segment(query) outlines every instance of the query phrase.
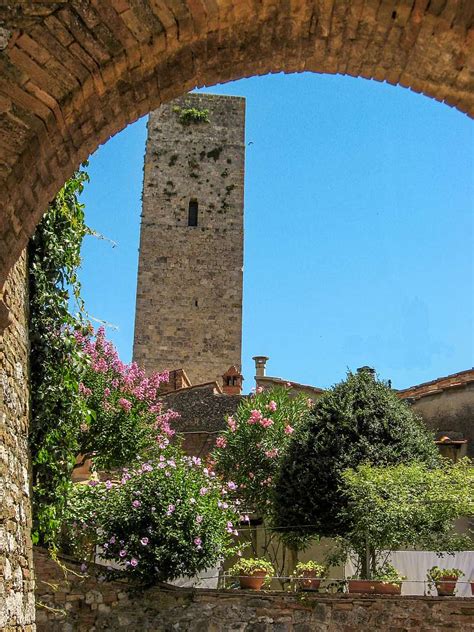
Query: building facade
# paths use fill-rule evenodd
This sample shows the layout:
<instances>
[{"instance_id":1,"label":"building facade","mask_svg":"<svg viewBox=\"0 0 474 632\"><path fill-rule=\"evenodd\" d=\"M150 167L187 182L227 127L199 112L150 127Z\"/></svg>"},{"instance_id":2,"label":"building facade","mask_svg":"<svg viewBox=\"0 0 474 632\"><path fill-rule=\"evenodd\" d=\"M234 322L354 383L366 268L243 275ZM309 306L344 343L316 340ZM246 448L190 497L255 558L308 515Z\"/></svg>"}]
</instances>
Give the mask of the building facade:
<instances>
[{"instance_id":1,"label":"building facade","mask_svg":"<svg viewBox=\"0 0 474 632\"><path fill-rule=\"evenodd\" d=\"M231 366L241 364L243 233L244 161L245 153L245 102L244 98L198 94L190 94L161 107L150 114L144 172L143 199L134 344L134 359L149 371L184 369L192 384L221 381L223 373Z\"/></svg>"}]
</instances>

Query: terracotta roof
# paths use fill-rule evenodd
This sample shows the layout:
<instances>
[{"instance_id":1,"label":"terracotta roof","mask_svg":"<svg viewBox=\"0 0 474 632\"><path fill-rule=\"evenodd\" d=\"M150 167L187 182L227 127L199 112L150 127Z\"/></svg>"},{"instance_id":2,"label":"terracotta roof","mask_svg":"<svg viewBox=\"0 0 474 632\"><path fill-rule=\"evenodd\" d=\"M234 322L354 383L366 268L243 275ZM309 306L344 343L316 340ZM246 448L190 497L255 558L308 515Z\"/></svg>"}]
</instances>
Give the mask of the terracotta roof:
<instances>
[{"instance_id":1,"label":"terracotta roof","mask_svg":"<svg viewBox=\"0 0 474 632\"><path fill-rule=\"evenodd\" d=\"M463 387L470 383L474 383L474 368L470 369L453 374L435 379L435 380L410 387L396 392L402 398L414 398L416 399L430 395L442 393L444 390L452 388Z\"/></svg>"},{"instance_id":2,"label":"terracotta roof","mask_svg":"<svg viewBox=\"0 0 474 632\"><path fill-rule=\"evenodd\" d=\"M256 381L259 386L271 385L280 386L290 386L288 387L306 391L310 391L316 394L321 394L325 392L325 390L318 387L303 384L292 381L286 380L278 377L264 376L257 376Z\"/></svg>"}]
</instances>

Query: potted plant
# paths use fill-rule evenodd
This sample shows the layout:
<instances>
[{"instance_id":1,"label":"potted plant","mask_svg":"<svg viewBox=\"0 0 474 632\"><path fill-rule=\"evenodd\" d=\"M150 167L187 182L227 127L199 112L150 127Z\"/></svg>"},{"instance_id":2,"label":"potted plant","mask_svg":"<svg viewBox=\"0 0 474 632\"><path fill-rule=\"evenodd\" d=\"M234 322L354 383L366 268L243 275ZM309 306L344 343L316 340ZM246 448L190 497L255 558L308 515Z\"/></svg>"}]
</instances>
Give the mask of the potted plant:
<instances>
[{"instance_id":1,"label":"potted plant","mask_svg":"<svg viewBox=\"0 0 474 632\"><path fill-rule=\"evenodd\" d=\"M402 581L407 578L401 575L393 565L387 563L377 571L374 577L375 581L375 594L385 594L400 595L401 593Z\"/></svg>"},{"instance_id":2,"label":"potted plant","mask_svg":"<svg viewBox=\"0 0 474 632\"><path fill-rule=\"evenodd\" d=\"M428 572L427 576L428 578L428 585L432 588L433 584L435 585L439 596L450 596L454 595L457 581L460 577L464 576L464 574L460 569L450 568L445 569L434 565Z\"/></svg>"},{"instance_id":3,"label":"potted plant","mask_svg":"<svg viewBox=\"0 0 474 632\"><path fill-rule=\"evenodd\" d=\"M313 561L304 562L298 562L294 571L293 574L296 587L300 590L319 590L321 579L324 578L327 572L327 568L323 565Z\"/></svg>"},{"instance_id":4,"label":"potted plant","mask_svg":"<svg viewBox=\"0 0 474 632\"><path fill-rule=\"evenodd\" d=\"M242 558L229 570L229 574L239 578L240 589L260 590L265 583L268 583L275 572L273 566L267 560L260 558L257 559L251 558L246 559Z\"/></svg>"},{"instance_id":5,"label":"potted plant","mask_svg":"<svg viewBox=\"0 0 474 632\"><path fill-rule=\"evenodd\" d=\"M373 580L361 579L357 577L352 577L348 579L348 592L353 593L374 594L377 581Z\"/></svg>"}]
</instances>

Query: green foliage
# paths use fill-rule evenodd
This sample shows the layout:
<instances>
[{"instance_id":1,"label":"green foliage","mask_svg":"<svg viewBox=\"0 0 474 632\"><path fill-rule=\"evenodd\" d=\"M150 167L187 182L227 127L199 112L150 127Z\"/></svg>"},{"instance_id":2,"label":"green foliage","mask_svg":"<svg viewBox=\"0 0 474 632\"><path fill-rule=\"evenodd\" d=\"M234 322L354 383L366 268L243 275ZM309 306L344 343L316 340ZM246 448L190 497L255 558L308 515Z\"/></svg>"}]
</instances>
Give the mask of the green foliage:
<instances>
[{"instance_id":1,"label":"green foliage","mask_svg":"<svg viewBox=\"0 0 474 632\"><path fill-rule=\"evenodd\" d=\"M238 522L238 516L225 500L228 492L227 487L222 488L214 474L200 464L199 459L184 457L177 449L167 447L157 460L149 461L134 469L124 470L120 484L90 482L89 485L73 485L70 491L66 519L64 525L64 541L75 543L76 552L89 556L95 544L101 548L101 556L126 570L134 578L148 584L169 580L185 575L193 575L214 565L223 555L235 552L233 537L237 532L234 523ZM82 551L78 551L77 546L83 541Z\"/></svg>"},{"instance_id":2,"label":"green foliage","mask_svg":"<svg viewBox=\"0 0 474 632\"><path fill-rule=\"evenodd\" d=\"M464 576L464 574L462 570L455 568L441 568L437 566L433 566L427 573L427 577L430 582L435 582L448 579L458 579Z\"/></svg>"},{"instance_id":3,"label":"green foliage","mask_svg":"<svg viewBox=\"0 0 474 632\"><path fill-rule=\"evenodd\" d=\"M208 123L210 122L208 109L201 109L193 107L187 108L182 108L178 106L174 106L173 110L178 113L178 116L180 123L186 126L195 123Z\"/></svg>"},{"instance_id":4,"label":"green foliage","mask_svg":"<svg viewBox=\"0 0 474 632\"><path fill-rule=\"evenodd\" d=\"M390 563L386 562L386 563L379 567L373 575L372 579L386 583L397 584L401 583L406 577L401 575L397 569Z\"/></svg>"},{"instance_id":5,"label":"green foliage","mask_svg":"<svg viewBox=\"0 0 474 632\"><path fill-rule=\"evenodd\" d=\"M293 573L295 577L303 577L305 572L314 572L316 577L321 578L325 577L327 573L327 567L314 561L311 560L307 562L298 562Z\"/></svg>"},{"instance_id":6,"label":"green foliage","mask_svg":"<svg viewBox=\"0 0 474 632\"><path fill-rule=\"evenodd\" d=\"M164 381L168 381L168 372L147 374L136 363L126 364L121 361L112 343L106 339L104 329L100 328L94 335L76 332L75 337L79 347L89 360L78 388L91 413L88 422L81 424L80 451L83 458L91 458L94 468L100 470L108 470L130 464L140 456L151 453L159 447L159 443L168 442L166 435L173 434L168 422L179 416L171 411L163 411L159 393L159 386Z\"/></svg>"},{"instance_id":7,"label":"green foliage","mask_svg":"<svg viewBox=\"0 0 474 632\"><path fill-rule=\"evenodd\" d=\"M229 569L228 574L231 576L247 576L259 571L266 573L268 577L274 576L275 571L271 563L263 558L241 558Z\"/></svg>"},{"instance_id":8,"label":"green foliage","mask_svg":"<svg viewBox=\"0 0 474 632\"><path fill-rule=\"evenodd\" d=\"M294 429L308 413L308 398L299 394L293 398L285 387L262 391L242 401L233 417L227 418L227 428L216 441L216 447L212 456L216 465L216 472L225 478L234 480L238 487L238 494L247 510L257 511L260 516L269 516L274 482L285 447L289 442Z\"/></svg>"},{"instance_id":9,"label":"green foliage","mask_svg":"<svg viewBox=\"0 0 474 632\"><path fill-rule=\"evenodd\" d=\"M352 525L350 530L345 536L351 548L356 552L363 551L366 546L375 551L389 551L413 547L439 551L452 551L469 548L473 541L469 537L456 535L453 531L455 519L474 516L474 469L467 458L455 464L445 460L440 467L433 469L422 463L400 464L395 466L377 467L362 465L354 470L350 469L342 473L344 491L349 502L346 511Z\"/></svg>"},{"instance_id":10,"label":"green foliage","mask_svg":"<svg viewBox=\"0 0 474 632\"><path fill-rule=\"evenodd\" d=\"M57 536L67 488L78 450L79 428L81 421L86 421L88 413L78 392L79 378L84 366L84 356L78 351L71 330L83 323L80 316L72 316L69 311L70 298L74 298L81 312L82 306L77 270L81 262L80 251L83 238L89 231L84 222L84 207L77 199L89 177L84 171L78 171L63 187L50 205L30 242L28 249L30 309L29 331L30 335L31 407L30 445L33 471L33 541L54 544Z\"/></svg>"},{"instance_id":11,"label":"green foliage","mask_svg":"<svg viewBox=\"0 0 474 632\"><path fill-rule=\"evenodd\" d=\"M342 488L342 472L361 463L370 463L376 465L388 465L416 461L434 465L438 462L438 452L431 435L407 404L401 401L385 383L376 379L369 371L361 371L355 374L349 373L346 380L336 385L317 400L311 413L297 428L283 457L275 485L274 524L278 525L287 539L306 535L333 536L346 534L351 529L351 519L346 511L347 499Z\"/></svg>"}]
</instances>

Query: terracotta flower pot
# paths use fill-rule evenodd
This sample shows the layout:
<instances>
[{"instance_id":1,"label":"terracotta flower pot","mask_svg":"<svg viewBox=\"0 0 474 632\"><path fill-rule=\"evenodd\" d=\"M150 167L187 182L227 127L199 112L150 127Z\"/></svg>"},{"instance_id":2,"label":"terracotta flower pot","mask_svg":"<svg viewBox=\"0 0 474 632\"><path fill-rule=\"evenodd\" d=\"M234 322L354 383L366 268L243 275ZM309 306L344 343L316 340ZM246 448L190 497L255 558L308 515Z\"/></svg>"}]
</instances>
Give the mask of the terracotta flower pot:
<instances>
[{"instance_id":1,"label":"terracotta flower pot","mask_svg":"<svg viewBox=\"0 0 474 632\"><path fill-rule=\"evenodd\" d=\"M401 595L401 582L392 582L394 583L379 581L375 582L375 593L378 594Z\"/></svg>"},{"instance_id":2,"label":"terracotta flower pot","mask_svg":"<svg viewBox=\"0 0 474 632\"><path fill-rule=\"evenodd\" d=\"M317 573L313 570L303 570L301 576L297 578L297 585L299 590L311 590L315 591L319 589L321 583L321 579L317 578Z\"/></svg>"},{"instance_id":3,"label":"terracotta flower pot","mask_svg":"<svg viewBox=\"0 0 474 632\"><path fill-rule=\"evenodd\" d=\"M438 596L453 596L456 588L457 577L448 575L441 578L441 580L436 581L435 584L438 594Z\"/></svg>"},{"instance_id":4,"label":"terracotta flower pot","mask_svg":"<svg viewBox=\"0 0 474 632\"><path fill-rule=\"evenodd\" d=\"M370 580L365 580L353 579L348 581L349 593L353 593L374 594L375 592L375 586L377 582Z\"/></svg>"},{"instance_id":5,"label":"terracotta flower pot","mask_svg":"<svg viewBox=\"0 0 474 632\"><path fill-rule=\"evenodd\" d=\"M265 582L267 576L267 572L262 570L255 570L251 575L239 577L240 587L241 589L260 590Z\"/></svg>"}]
</instances>

